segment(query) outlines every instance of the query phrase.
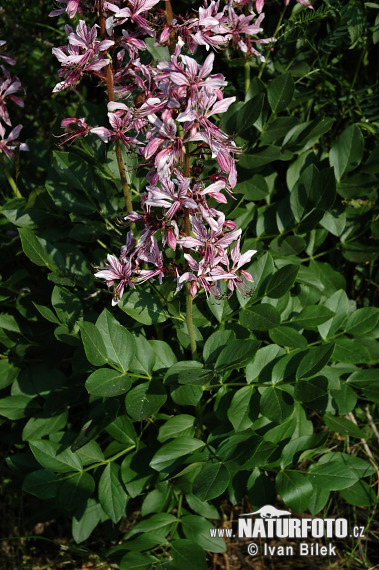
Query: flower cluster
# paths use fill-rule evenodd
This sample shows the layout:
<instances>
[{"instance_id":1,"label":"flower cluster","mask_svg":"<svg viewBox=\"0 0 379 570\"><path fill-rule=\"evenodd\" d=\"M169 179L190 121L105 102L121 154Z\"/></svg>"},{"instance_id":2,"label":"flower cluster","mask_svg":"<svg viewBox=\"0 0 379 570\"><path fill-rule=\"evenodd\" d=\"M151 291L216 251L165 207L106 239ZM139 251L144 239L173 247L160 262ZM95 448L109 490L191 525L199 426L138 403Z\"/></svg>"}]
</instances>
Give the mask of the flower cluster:
<instances>
[{"instance_id":1,"label":"flower cluster","mask_svg":"<svg viewBox=\"0 0 379 570\"><path fill-rule=\"evenodd\" d=\"M16 76L12 76L3 63L0 66L0 153L4 153L8 157L13 157L14 151L17 147L21 150L28 150L27 144L18 142L18 137L23 125L18 125L13 128L8 108L8 103L11 102L21 107L24 105L23 100L15 94L23 91L20 80ZM6 64L11 66L15 65L16 61L0 51L0 60ZM0 50L3 50L6 43L4 40L0 40Z\"/></svg>"},{"instance_id":2,"label":"flower cluster","mask_svg":"<svg viewBox=\"0 0 379 570\"><path fill-rule=\"evenodd\" d=\"M259 15L261 13L264 7L265 1L266 0L255 0L255 8ZM314 9L311 1L309 0L296 0L297 3L308 8L313 10ZM288 6L290 2L290 0L284 0L284 6Z\"/></svg>"},{"instance_id":3,"label":"flower cluster","mask_svg":"<svg viewBox=\"0 0 379 570\"><path fill-rule=\"evenodd\" d=\"M76 84L83 74L91 74L101 79L108 89L108 125L91 127L85 119L67 118L61 124L68 129L64 142L71 142L80 136L97 135L106 143L113 142L135 152L149 169L139 211L130 211L122 220L127 227L131 225L119 257L109 254L106 266L98 269L94 276L104 279L109 287L113 287L113 304L118 304L125 289L155 278L161 283L165 276L170 276L176 283L176 292L187 282L193 298L200 290L217 297L223 294L221 284L226 281L230 295L236 288L247 295L250 290L246 282L254 279L243 268L257 251L240 252L241 230L214 205L227 203L237 182L236 157L241 151L232 139L214 122L214 118L227 111L236 97L224 98L223 90L227 83L221 73L213 73L214 53L209 53L202 65L184 51L186 47L191 54L198 44L217 48L231 42L244 52L255 53L251 45L260 29L262 15L253 23L256 14L236 14L243 4L230 0L220 9L220 2L212 1L199 10L197 18L166 21L160 34L156 34L154 14L147 13L159 0L131 0L124 8L121 2L102 2L99 8L101 39L97 38L98 26L88 27L82 19L75 32L67 25L68 46L52 49L62 66L59 74L65 79L53 89L57 91ZM143 39L147 35L155 35L161 44L176 45L169 59L155 65L143 63L139 54L148 47ZM66 11L83 8L82 2L68 3ZM119 39L115 32L120 29Z\"/></svg>"}]
</instances>

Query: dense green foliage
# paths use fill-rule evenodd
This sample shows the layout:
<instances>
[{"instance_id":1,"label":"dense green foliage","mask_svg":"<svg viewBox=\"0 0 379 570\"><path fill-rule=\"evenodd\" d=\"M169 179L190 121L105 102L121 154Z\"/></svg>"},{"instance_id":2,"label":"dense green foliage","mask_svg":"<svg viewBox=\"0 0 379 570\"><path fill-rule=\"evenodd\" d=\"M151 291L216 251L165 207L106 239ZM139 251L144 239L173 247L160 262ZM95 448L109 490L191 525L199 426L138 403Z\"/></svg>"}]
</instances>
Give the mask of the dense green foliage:
<instances>
[{"instance_id":1,"label":"dense green foliage","mask_svg":"<svg viewBox=\"0 0 379 570\"><path fill-rule=\"evenodd\" d=\"M72 535L77 544L87 539L97 525L118 524L125 516L134 521L121 543L108 555L123 568L152 568L166 559L165 568L183 569L190 549L193 568L207 568L206 552L224 552L225 541L209 537L209 527L218 526L224 499L236 506L247 495L252 509L281 500L293 512L317 514L335 502L367 508L367 521L377 501L373 421L377 423L379 343L378 272L379 242L378 181L379 171L378 35L379 5L373 2L322 0L312 12L297 6L287 8L275 47L264 66L255 60L248 69L235 53L221 54L217 64L229 81L228 93L239 97L223 118L223 127L245 149L238 162L239 177L234 199L221 208L243 229L244 249L255 248L259 252L249 269L254 278L254 291L245 298L238 293L229 299L207 300L203 293L194 300L194 321L199 360L190 360L184 297L165 286L144 284L126 293L119 306L111 308L111 296L93 276L92 265L102 264L107 252L118 252L125 236L114 220L123 210L123 199L114 152L90 136L72 147L58 147L59 123L63 116L105 116L102 92L85 83L77 92L50 95L56 80L56 66L49 51L60 42L63 21L53 25L39 4L25 11L24 2L4 1L2 18L10 52L18 57L17 73L27 87L26 110L19 110L30 149L11 164L22 198L13 197L4 172L0 172L1 210L0 421L9 477L18 488L39 498L41 521L64 515L72 519ZM135 202L145 185L144 168L135 169L135 156L124 154ZM267 31L273 33L281 13L281 3L267 2Z\"/></svg>"}]
</instances>

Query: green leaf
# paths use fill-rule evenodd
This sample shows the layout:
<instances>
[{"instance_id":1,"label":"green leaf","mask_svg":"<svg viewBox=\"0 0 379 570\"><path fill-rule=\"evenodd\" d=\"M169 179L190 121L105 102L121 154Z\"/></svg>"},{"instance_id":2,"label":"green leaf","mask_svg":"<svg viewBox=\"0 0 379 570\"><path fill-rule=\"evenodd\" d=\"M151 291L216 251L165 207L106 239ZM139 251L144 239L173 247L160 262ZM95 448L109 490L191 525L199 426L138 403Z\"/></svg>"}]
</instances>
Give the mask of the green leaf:
<instances>
[{"instance_id":1,"label":"green leaf","mask_svg":"<svg viewBox=\"0 0 379 570\"><path fill-rule=\"evenodd\" d=\"M169 318L169 314L166 310L154 296L145 290L137 290L130 293L126 293L118 305L120 308L136 321L146 325L157 324L165 321Z\"/></svg>"},{"instance_id":2,"label":"green leaf","mask_svg":"<svg viewBox=\"0 0 379 570\"><path fill-rule=\"evenodd\" d=\"M258 397L253 387L249 386L244 386L235 392L227 412L227 417L232 424L235 432L242 431L250 428L257 417L259 409L257 402Z\"/></svg>"},{"instance_id":3,"label":"green leaf","mask_svg":"<svg viewBox=\"0 0 379 570\"><path fill-rule=\"evenodd\" d=\"M121 465L121 476L126 489L129 495L133 498L140 496L145 493L152 479L157 474L150 468L149 463L155 450L148 447L145 447L126 455Z\"/></svg>"},{"instance_id":4,"label":"green leaf","mask_svg":"<svg viewBox=\"0 0 379 570\"><path fill-rule=\"evenodd\" d=\"M334 402L337 404L339 415L343 415L347 414L352 411L355 407L357 402L357 394L346 382L342 381L338 389L330 389L330 393L333 398Z\"/></svg>"},{"instance_id":5,"label":"green leaf","mask_svg":"<svg viewBox=\"0 0 379 570\"><path fill-rule=\"evenodd\" d=\"M197 361L179 361L169 368L164 377L164 383L170 385L178 383L185 384L201 385L206 383L210 372L209 370L204 370L203 365Z\"/></svg>"},{"instance_id":6,"label":"green leaf","mask_svg":"<svg viewBox=\"0 0 379 570\"><path fill-rule=\"evenodd\" d=\"M153 370L155 365L156 360L156 356L154 351L151 346L149 341L142 335L135 335L136 349L136 353L134 358L131 364L131 369L133 372L140 373L146 376L151 376Z\"/></svg>"},{"instance_id":7,"label":"green leaf","mask_svg":"<svg viewBox=\"0 0 379 570\"><path fill-rule=\"evenodd\" d=\"M125 404L126 410L131 418L140 421L145 419L160 409L166 401L167 395L165 388L159 380L153 380L150 382L146 382L138 385L128 392L125 399Z\"/></svg>"},{"instance_id":8,"label":"green leaf","mask_svg":"<svg viewBox=\"0 0 379 570\"><path fill-rule=\"evenodd\" d=\"M135 525L132 529L128 535L129 536L143 532L157 532L162 533L163 538L169 533L170 529L174 523L176 523L177 519L174 515L167 513L159 513L153 515L147 519L143 520Z\"/></svg>"},{"instance_id":9,"label":"green leaf","mask_svg":"<svg viewBox=\"0 0 379 570\"><path fill-rule=\"evenodd\" d=\"M76 543L81 543L87 539L100 521L104 519L104 512L96 499L88 499L85 510L83 511L82 506L75 515L72 520L72 531L73 537Z\"/></svg>"},{"instance_id":10,"label":"green leaf","mask_svg":"<svg viewBox=\"0 0 379 570\"><path fill-rule=\"evenodd\" d=\"M328 453L321 458L317 464L311 465L308 471L309 478L321 487L331 490L341 490L351 487L359 478L371 475L374 471L373 467L362 459L342 453Z\"/></svg>"},{"instance_id":11,"label":"green leaf","mask_svg":"<svg viewBox=\"0 0 379 570\"><path fill-rule=\"evenodd\" d=\"M295 87L294 82L290 73L286 73L273 79L269 85L267 91L268 101L273 112L278 113L282 111L287 108L291 101L293 96Z\"/></svg>"},{"instance_id":12,"label":"green leaf","mask_svg":"<svg viewBox=\"0 0 379 570\"><path fill-rule=\"evenodd\" d=\"M297 255L303 251L306 247L306 242L303 237L297 236L293 236L279 236L272 241L269 248L283 256Z\"/></svg>"},{"instance_id":13,"label":"green leaf","mask_svg":"<svg viewBox=\"0 0 379 570\"><path fill-rule=\"evenodd\" d=\"M199 500L199 498L192 494L186 494L186 500L190 508L195 512L206 518L211 519L218 519L219 515L216 507L206 501L204 502Z\"/></svg>"},{"instance_id":14,"label":"green leaf","mask_svg":"<svg viewBox=\"0 0 379 570\"><path fill-rule=\"evenodd\" d=\"M211 362L215 361L220 353L224 347L228 345L229 341L235 340L235 335L234 331L228 330L219 330L210 335L210 336L206 341L204 345L203 352L203 356L205 363Z\"/></svg>"},{"instance_id":15,"label":"green leaf","mask_svg":"<svg viewBox=\"0 0 379 570\"><path fill-rule=\"evenodd\" d=\"M277 118L265 125L263 130L260 136L260 140L262 144L269 144L277 141L285 136L292 128L298 124L299 120L295 117L277 117Z\"/></svg>"},{"instance_id":16,"label":"green leaf","mask_svg":"<svg viewBox=\"0 0 379 570\"><path fill-rule=\"evenodd\" d=\"M22 489L26 492L31 494L41 499L53 499L57 494L60 483L59 477L50 471L44 469L40 469L27 474L23 482Z\"/></svg>"},{"instance_id":17,"label":"green leaf","mask_svg":"<svg viewBox=\"0 0 379 570\"><path fill-rule=\"evenodd\" d=\"M280 159L281 155L281 147L273 145L269 145L259 152L255 152L254 154L242 154L239 160L239 166L246 169L256 169L276 161Z\"/></svg>"},{"instance_id":18,"label":"green leaf","mask_svg":"<svg viewBox=\"0 0 379 570\"><path fill-rule=\"evenodd\" d=\"M96 441L92 440L79 448L75 450L76 453L80 458L84 466L90 464L99 462L104 460L104 455L99 445ZM71 445L71 450L73 450L74 444Z\"/></svg>"},{"instance_id":19,"label":"green leaf","mask_svg":"<svg viewBox=\"0 0 379 570\"><path fill-rule=\"evenodd\" d=\"M192 416L187 414L180 414L169 419L160 427L159 432L157 439L162 443L170 439L179 437L183 436L187 436L192 437L195 432L195 423L196 419Z\"/></svg>"},{"instance_id":20,"label":"green leaf","mask_svg":"<svg viewBox=\"0 0 379 570\"><path fill-rule=\"evenodd\" d=\"M367 482L360 480L348 488L339 492L340 495L343 500L352 505L360 507L373 507L377 504L378 500L376 496L375 492L373 488L369 486Z\"/></svg>"},{"instance_id":21,"label":"green leaf","mask_svg":"<svg viewBox=\"0 0 379 570\"><path fill-rule=\"evenodd\" d=\"M336 179L339 181L345 173L355 169L360 164L363 157L364 145L364 139L359 127L353 124L346 128L343 132L337 139L335 143L332 147L329 153L329 159L330 165L334 168Z\"/></svg>"},{"instance_id":22,"label":"green leaf","mask_svg":"<svg viewBox=\"0 0 379 570\"><path fill-rule=\"evenodd\" d=\"M237 134L241 135L251 128L258 118L261 112L263 104L264 98L264 94L260 93L251 99L243 104L238 111L236 125Z\"/></svg>"},{"instance_id":23,"label":"green leaf","mask_svg":"<svg viewBox=\"0 0 379 570\"><path fill-rule=\"evenodd\" d=\"M155 371L169 368L178 361L172 349L168 343L160 340L149 340L150 346L155 354L155 361L153 371Z\"/></svg>"},{"instance_id":24,"label":"green leaf","mask_svg":"<svg viewBox=\"0 0 379 570\"><path fill-rule=\"evenodd\" d=\"M54 308L60 321L65 324L71 329L82 314L82 305L80 299L63 287L55 286L52 293L51 301Z\"/></svg>"},{"instance_id":25,"label":"green leaf","mask_svg":"<svg viewBox=\"0 0 379 570\"><path fill-rule=\"evenodd\" d=\"M301 436L293 439L287 444L285 446L282 451L280 463L281 468L284 468L292 464L296 465L303 451L316 448L323 444L328 437L327 433L321 433L317 434L313 434L309 436Z\"/></svg>"},{"instance_id":26,"label":"green leaf","mask_svg":"<svg viewBox=\"0 0 379 570\"><path fill-rule=\"evenodd\" d=\"M101 366L109 361L106 348L100 332L94 323L84 321L79 324L81 336L87 358L90 363L96 366Z\"/></svg>"},{"instance_id":27,"label":"green leaf","mask_svg":"<svg viewBox=\"0 0 379 570\"><path fill-rule=\"evenodd\" d=\"M303 328L308 329L313 329L332 318L334 316L334 312L327 307L323 305L307 305L300 313L300 314L292 318L291 322Z\"/></svg>"},{"instance_id":28,"label":"green leaf","mask_svg":"<svg viewBox=\"0 0 379 570\"><path fill-rule=\"evenodd\" d=\"M334 344L330 343L313 348L307 350L298 367L297 372L297 378L301 378L308 377L312 376L321 370L329 361L332 356L334 349Z\"/></svg>"},{"instance_id":29,"label":"green leaf","mask_svg":"<svg viewBox=\"0 0 379 570\"><path fill-rule=\"evenodd\" d=\"M321 226L326 229L335 236L337 237L341 236L346 225L346 211L339 212L335 211L325 211L324 215L320 223Z\"/></svg>"},{"instance_id":30,"label":"green leaf","mask_svg":"<svg viewBox=\"0 0 379 570\"><path fill-rule=\"evenodd\" d=\"M9 362L8 358L2 358L0 361L0 390L8 386L13 383L13 382L17 377L19 373L20 369L16 367L11 363Z\"/></svg>"},{"instance_id":31,"label":"green leaf","mask_svg":"<svg viewBox=\"0 0 379 570\"><path fill-rule=\"evenodd\" d=\"M102 397L112 397L124 394L130 389L132 383L130 376L109 368L100 368L92 373L87 379L85 383L85 386L89 394Z\"/></svg>"},{"instance_id":32,"label":"green leaf","mask_svg":"<svg viewBox=\"0 0 379 570\"><path fill-rule=\"evenodd\" d=\"M110 462L105 468L99 480L99 488L98 492L99 496L99 500L102 508L115 524L117 523L125 513L128 497L123 485L120 475L120 466L114 462Z\"/></svg>"},{"instance_id":33,"label":"green leaf","mask_svg":"<svg viewBox=\"0 0 379 570\"><path fill-rule=\"evenodd\" d=\"M31 451L38 462L45 468L59 473L63 473L82 469L82 462L77 454L68 449L62 449L62 444L53 441L45 440L38 440L29 442Z\"/></svg>"},{"instance_id":34,"label":"green leaf","mask_svg":"<svg viewBox=\"0 0 379 570\"><path fill-rule=\"evenodd\" d=\"M251 295L251 301L253 301L257 298L263 296L265 289L270 278L274 271L274 263L271 254L267 252L251 265L247 268L253 277L256 288L255 292ZM242 297L238 291L237 294L241 306L245 306L249 301L250 299Z\"/></svg>"},{"instance_id":35,"label":"green leaf","mask_svg":"<svg viewBox=\"0 0 379 570\"><path fill-rule=\"evenodd\" d=\"M347 383L357 387L369 393L378 394L378 399L373 401L377 401L379 404L379 375L376 369L362 369L354 372L347 378Z\"/></svg>"},{"instance_id":36,"label":"green leaf","mask_svg":"<svg viewBox=\"0 0 379 570\"><path fill-rule=\"evenodd\" d=\"M195 541L184 539L178 539L171 542L171 552L174 564L176 569L197 570L207 570L208 566L206 560L206 554L203 548Z\"/></svg>"},{"instance_id":37,"label":"green leaf","mask_svg":"<svg viewBox=\"0 0 379 570\"><path fill-rule=\"evenodd\" d=\"M265 388L260 400L260 410L262 415L275 422L280 423L292 413L293 409L293 398L286 392L273 386Z\"/></svg>"},{"instance_id":38,"label":"green leaf","mask_svg":"<svg viewBox=\"0 0 379 570\"><path fill-rule=\"evenodd\" d=\"M298 513L302 513L308 509L308 504L313 492L313 487L308 477L298 472L281 470L276 477L276 487L277 491L284 501L285 505L289 507Z\"/></svg>"},{"instance_id":39,"label":"green leaf","mask_svg":"<svg viewBox=\"0 0 379 570\"><path fill-rule=\"evenodd\" d=\"M285 265L273 274L268 283L265 292L266 296L271 298L278 299L284 295L293 285L300 267L297 265Z\"/></svg>"},{"instance_id":40,"label":"green leaf","mask_svg":"<svg viewBox=\"0 0 379 570\"><path fill-rule=\"evenodd\" d=\"M27 421L22 432L22 439L25 441L36 440L65 428L69 411L66 410L60 414L52 416L43 412L36 414Z\"/></svg>"},{"instance_id":41,"label":"green leaf","mask_svg":"<svg viewBox=\"0 0 379 570\"><path fill-rule=\"evenodd\" d=\"M104 309L96 321L96 329L99 331L104 344L107 357L107 359L115 364L124 371L130 370L130 365L134 357L136 350L135 340L132 334L125 329L106 308Z\"/></svg>"},{"instance_id":42,"label":"green leaf","mask_svg":"<svg viewBox=\"0 0 379 570\"><path fill-rule=\"evenodd\" d=\"M203 466L193 482L193 494L202 501L208 501L220 496L225 491L229 484L230 478L230 474L227 468L223 464L218 462L219 463L209 463Z\"/></svg>"},{"instance_id":43,"label":"green leaf","mask_svg":"<svg viewBox=\"0 0 379 570\"><path fill-rule=\"evenodd\" d=\"M130 552L123 556L120 562L119 570L149 570L154 566L152 566L156 558L148 554L145 554L141 552ZM151 39L150 37L146 39Z\"/></svg>"},{"instance_id":44,"label":"green leaf","mask_svg":"<svg viewBox=\"0 0 379 570\"><path fill-rule=\"evenodd\" d=\"M186 515L181 518L182 527L184 534L188 539L192 540L205 550L212 552L226 552L226 546L222 538L216 537L214 538L210 536L209 529L212 528L212 524L200 516L194 515ZM180 567L184 569L188 567L185 565Z\"/></svg>"},{"instance_id":45,"label":"green leaf","mask_svg":"<svg viewBox=\"0 0 379 570\"><path fill-rule=\"evenodd\" d=\"M266 180L263 175L257 174L251 178L247 180L238 183L235 188L235 193L242 193L245 199L251 201L256 201L264 199L269 193L269 189Z\"/></svg>"},{"instance_id":46,"label":"green leaf","mask_svg":"<svg viewBox=\"0 0 379 570\"><path fill-rule=\"evenodd\" d=\"M148 52L151 54L156 62L166 61L170 61L170 55L168 47L157 43L154 38L145 38L144 41L147 47Z\"/></svg>"},{"instance_id":47,"label":"green leaf","mask_svg":"<svg viewBox=\"0 0 379 570\"><path fill-rule=\"evenodd\" d=\"M40 314L47 320L55 324L60 324L59 320L50 308L47 307L42 305L38 305L37 303L33 302L33 304Z\"/></svg>"},{"instance_id":48,"label":"green leaf","mask_svg":"<svg viewBox=\"0 0 379 570\"><path fill-rule=\"evenodd\" d=\"M150 463L150 466L157 471L171 471L175 466L177 461L181 459L182 457L191 453L204 447L205 443L195 438L186 436L180 436L174 440L163 445L154 455Z\"/></svg>"},{"instance_id":49,"label":"green leaf","mask_svg":"<svg viewBox=\"0 0 379 570\"><path fill-rule=\"evenodd\" d=\"M240 323L250 330L264 331L275 327L279 325L281 319L280 314L276 308L267 303L262 303L258 305L245 309L240 310Z\"/></svg>"},{"instance_id":50,"label":"green leaf","mask_svg":"<svg viewBox=\"0 0 379 570\"><path fill-rule=\"evenodd\" d=\"M330 490L317 486L313 481L313 491L308 504L308 508L312 515L315 515L324 509L329 499L330 494Z\"/></svg>"},{"instance_id":51,"label":"green leaf","mask_svg":"<svg viewBox=\"0 0 379 570\"><path fill-rule=\"evenodd\" d=\"M261 342L248 339L240 340L231 341L228 345L223 348L216 361L215 366L215 370L223 370L241 368L245 366L251 361L260 346Z\"/></svg>"},{"instance_id":52,"label":"green leaf","mask_svg":"<svg viewBox=\"0 0 379 570\"><path fill-rule=\"evenodd\" d=\"M356 438L364 438L365 434L360 430L358 426L346 418L336 417L326 413L323 417L324 422L328 426L331 431L345 435L349 435Z\"/></svg>"},{"instance_id":53,"label":"green leaf","mask_svg":"<svg viewBox=\"0 0 379 570\"><path fill-rule=\"evenodd\" d=\"M295 329L289 326L279 326L269 331L269 335L271 340L278 345L293 348L304 348L307 344L307 339L302 335Z\"/></svg>"},{"instance_id":54,"label":"green leaf","mask_svg":"<svg viewBox=\"0 0 379 570\"><path fill-rule=\"evenodd\" d=\"M346 318L349 312L350 308L349 300L344 290L339 290L334 293L325 301L324 305L333 311L336 314L332 318L317 327L323 339L325 339L331 336L338 330L340 326Z\"/></svg>"},{"instance_id":55,"label":"green leaf","mask_svg":"<svg viewBox=\"0 0 379 570\"><path fill-rule=\"evenodd\" d=\"M371 359L369 350L362 344L356 339L352 339L345 337L341 337L336 339L335 344L335 349L333 355L334 360L345 363L360 364L367 364Z\"/></svg>"},{"instance_id":56,"label":"green leaf","mask_svg":"<svg viewBox=\"0 0 379 570\"><path fill-rule=\"evenodd\" d=\"M60 252L51 244L45 240L36 236L29 228L22 228L18 230L21 238L22 247L24 252L35 265L46 267L52 271L59 273L61 268L65 266L64 260Z\"/></svg>"},{"instance_id":57,"label":"green leaf","mask_svg":"<svg viewBox=\"0 0 379 570\"><path fill-rule=\"evenodd\" d=\"M86 472L81 472L75 474L71 477L64 480L61 485L58 492L58 501L66 511L70 511L77 510L80 504L85 504L88 498L93 494L95 487L95 482L92 476Z\"/></svg>"},{"instance_id":58,"label":"green leaf","mask_svg":"<svg viewBox=\"0 0 379 570\"><path fill-rule=\"evenodd\" d=\"M117 442L128 444L126 445L136 444L137 440L137 436L136 432L132 423L126 414L118 417L105 428L105 431L111 435Z\"/></svg>"},{"instance_id":59,"label":"green leaf","mask_svg":"<svg viewBox=\"0 0 379 570\"><path fill-rule=\"evenodd\" d=\"M259 349L255 356L253 361L246 366L246 378L249 383L257 379L261 372L280 354L285 351L278 346L272 344L260 349Z\"/></svg>"},{"instance_id":60,"label":"green leaf","mask_svg":"<svg viewBox=\"0 0 379 570\"><path fill-rule=\"evenodd\" d=\"M366 334L375 328L379 319L379 309L372 307L365 307L355 311L349 315L344 327L344 332L345 332L354 336L362 336Z\"/></svg>"},{"instance_id":61,"label":"green leaf","mask_svg":"<svg viewBox=\"0 0 379 570\"><path fill-rule=\"evenodd\" d=\"M307 380L300 380L296 382L295 386L294 395L297 400L303 402L311 402L318 399L327 394L328 390L328 381L326 377L321 376L317 376Z\"/></svg>"},{"instance_id":62,"label":"green leaf","mask_svg":"<svg viewBox=\"0 0 379 570\"><path fill-rule=\"evenodd\" d=\"M171 391L171 397L176 404L182 406L195 406L200 400L203 394L203 390L201 386L189 385L183 385Z\"/></svg>"},{"instance_id":63,"label":"green leaf","mask_svg":"<svg viewBox=\"0 0 379 570\"><path fill-rule=\"evenodd\" d=\"M319 460L319 464L337 463L345 465L345 468L355 473L357 477L361 478L373 475L375 473L375 469L373 465L362 459L358 457L341 452L330 452L323 455Z\"/></svg>"},{"instance_id":64,"label":"green leaf","mask_svg":"<svg viewBox=\"0 0 379 570\"><path fill-rule=\"evenodd\" d=\"M39 410L39 406L37 402L29 397L24 395L13 395L0 399L0 416L3 416L11 420L16 420L20 419L37 412Z\"/></svg>"}]
</instances>

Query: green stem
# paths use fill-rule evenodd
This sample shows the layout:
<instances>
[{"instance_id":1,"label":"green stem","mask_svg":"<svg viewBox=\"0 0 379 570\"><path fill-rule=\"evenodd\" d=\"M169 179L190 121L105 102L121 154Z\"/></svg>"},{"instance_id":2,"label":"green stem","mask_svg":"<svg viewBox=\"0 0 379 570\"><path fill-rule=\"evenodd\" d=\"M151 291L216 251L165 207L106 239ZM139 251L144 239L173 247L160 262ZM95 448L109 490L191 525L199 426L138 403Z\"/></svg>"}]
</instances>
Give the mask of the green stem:
<instances>
[{"instance_id":1,"label":"green stem","mask_svg":"<svg viewBox=\"0 0 379 570\"><path fill-rule=\"evenodd\" d=\"M190 292L190 284L186 282L186 319L188 334L189 335L192 359L196 359L197 355L197 350L194 329L192 315L192 306L193 300L192 296Z\"/></svg>"},{"instance_id":2,"label":"green stem","mask_svg":"<svg viewBox=\"0 0 379 570\"><path fill-rule=\"evenodd\" d=\"M192 359L196 359L197 355L197 351L192 315L192 306L193 300L192 296L190 292L190 283L186 282L186 320L188 333L189 335ZM190 155L189 146L188 142L185 146L185 155L184 176L188 178L190 175ZM184 222L185 230L185 235L190 237L190 226L189 209L185 208L185 218ZM186 248L185 250L187 253L188 251Z\"/></svg>"},{"instance_id":3,"label":"green stem","mask_svg":"<svg viewBox=\"0 0 379 570\"><path fill-rule=\"evenodd\" d=\"M61 479L62 480L69 479L73 477L79 473L87 472L112 462L126 454L130 451L136 448L136 445L133 445L117 453L109 458L92 464L85 468L78 471L72 472L66 476Z\"/></svg>"},{"instance_id":4,"label":"green stem","mask_svg":"<svg viewBox=\"0 0 379 570\"><path fill-rule=\"evenodd\" d=\"M285 6L281 14L277 24L276 28L272 37L275 39L280 29L286 10L287 6ZM265 60L262 64L258 75L259 80L262 76L262 75L267 63L267 59L270 53L270 49L269 47L266 51L265 56Z\"/></svg>"},{"instance_id":5,"label":"green stem","mask_svg":"<svg viewBox=\"0 0 379 570\"><path fill-rule=\"evenodd\" d=\"M15 181L7 167L2 157L0 157L1 159L1 164L3 167L4 172L7 178L8 182L12 189L15 196L22 199L22 195Z\"/></svg>"},{"instance_id":6,"label":"green stem","mask_svg":"<svg viewBox=\"0 0 379 570\"><path fill-rule=\"evenodd\" d=\"M250 74L250 69L251 71L250 63L249 59L246 59L245 62L244 66L245 76L245 96L247 95L250 85L250 79L251 81Z\"/></svg>"}]
</instances>

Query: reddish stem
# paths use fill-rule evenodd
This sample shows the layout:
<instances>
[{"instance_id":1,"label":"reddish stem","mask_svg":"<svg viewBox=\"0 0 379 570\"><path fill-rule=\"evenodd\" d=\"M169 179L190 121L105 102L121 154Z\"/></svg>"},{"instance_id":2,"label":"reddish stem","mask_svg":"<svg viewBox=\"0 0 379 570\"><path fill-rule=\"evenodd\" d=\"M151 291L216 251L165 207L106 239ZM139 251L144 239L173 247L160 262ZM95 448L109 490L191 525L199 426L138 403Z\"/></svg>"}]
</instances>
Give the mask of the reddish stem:
<instances>
[{"instance_id":1,"label":"reddish stem","mask_svg":"<svg viewBox=\"0 0 379 570\"><path fill-rule=\"evenodd\" d=\"M124 196L127 212L130 213L133 211L133 207L128 183L122 156L120 142L117 138L115 141L115 149L117 162ZM108 101L110 102L114 101L114 93L113 74L112 63L111 60L109 64L106 68L106 81L108 97ZM106 22L103 10L103 0L99 1L99 8L98 13L101 36L103 40L107 38L106 27ZM108 53L104 52L107 57Z\"/></svg>"}]
</instances>

